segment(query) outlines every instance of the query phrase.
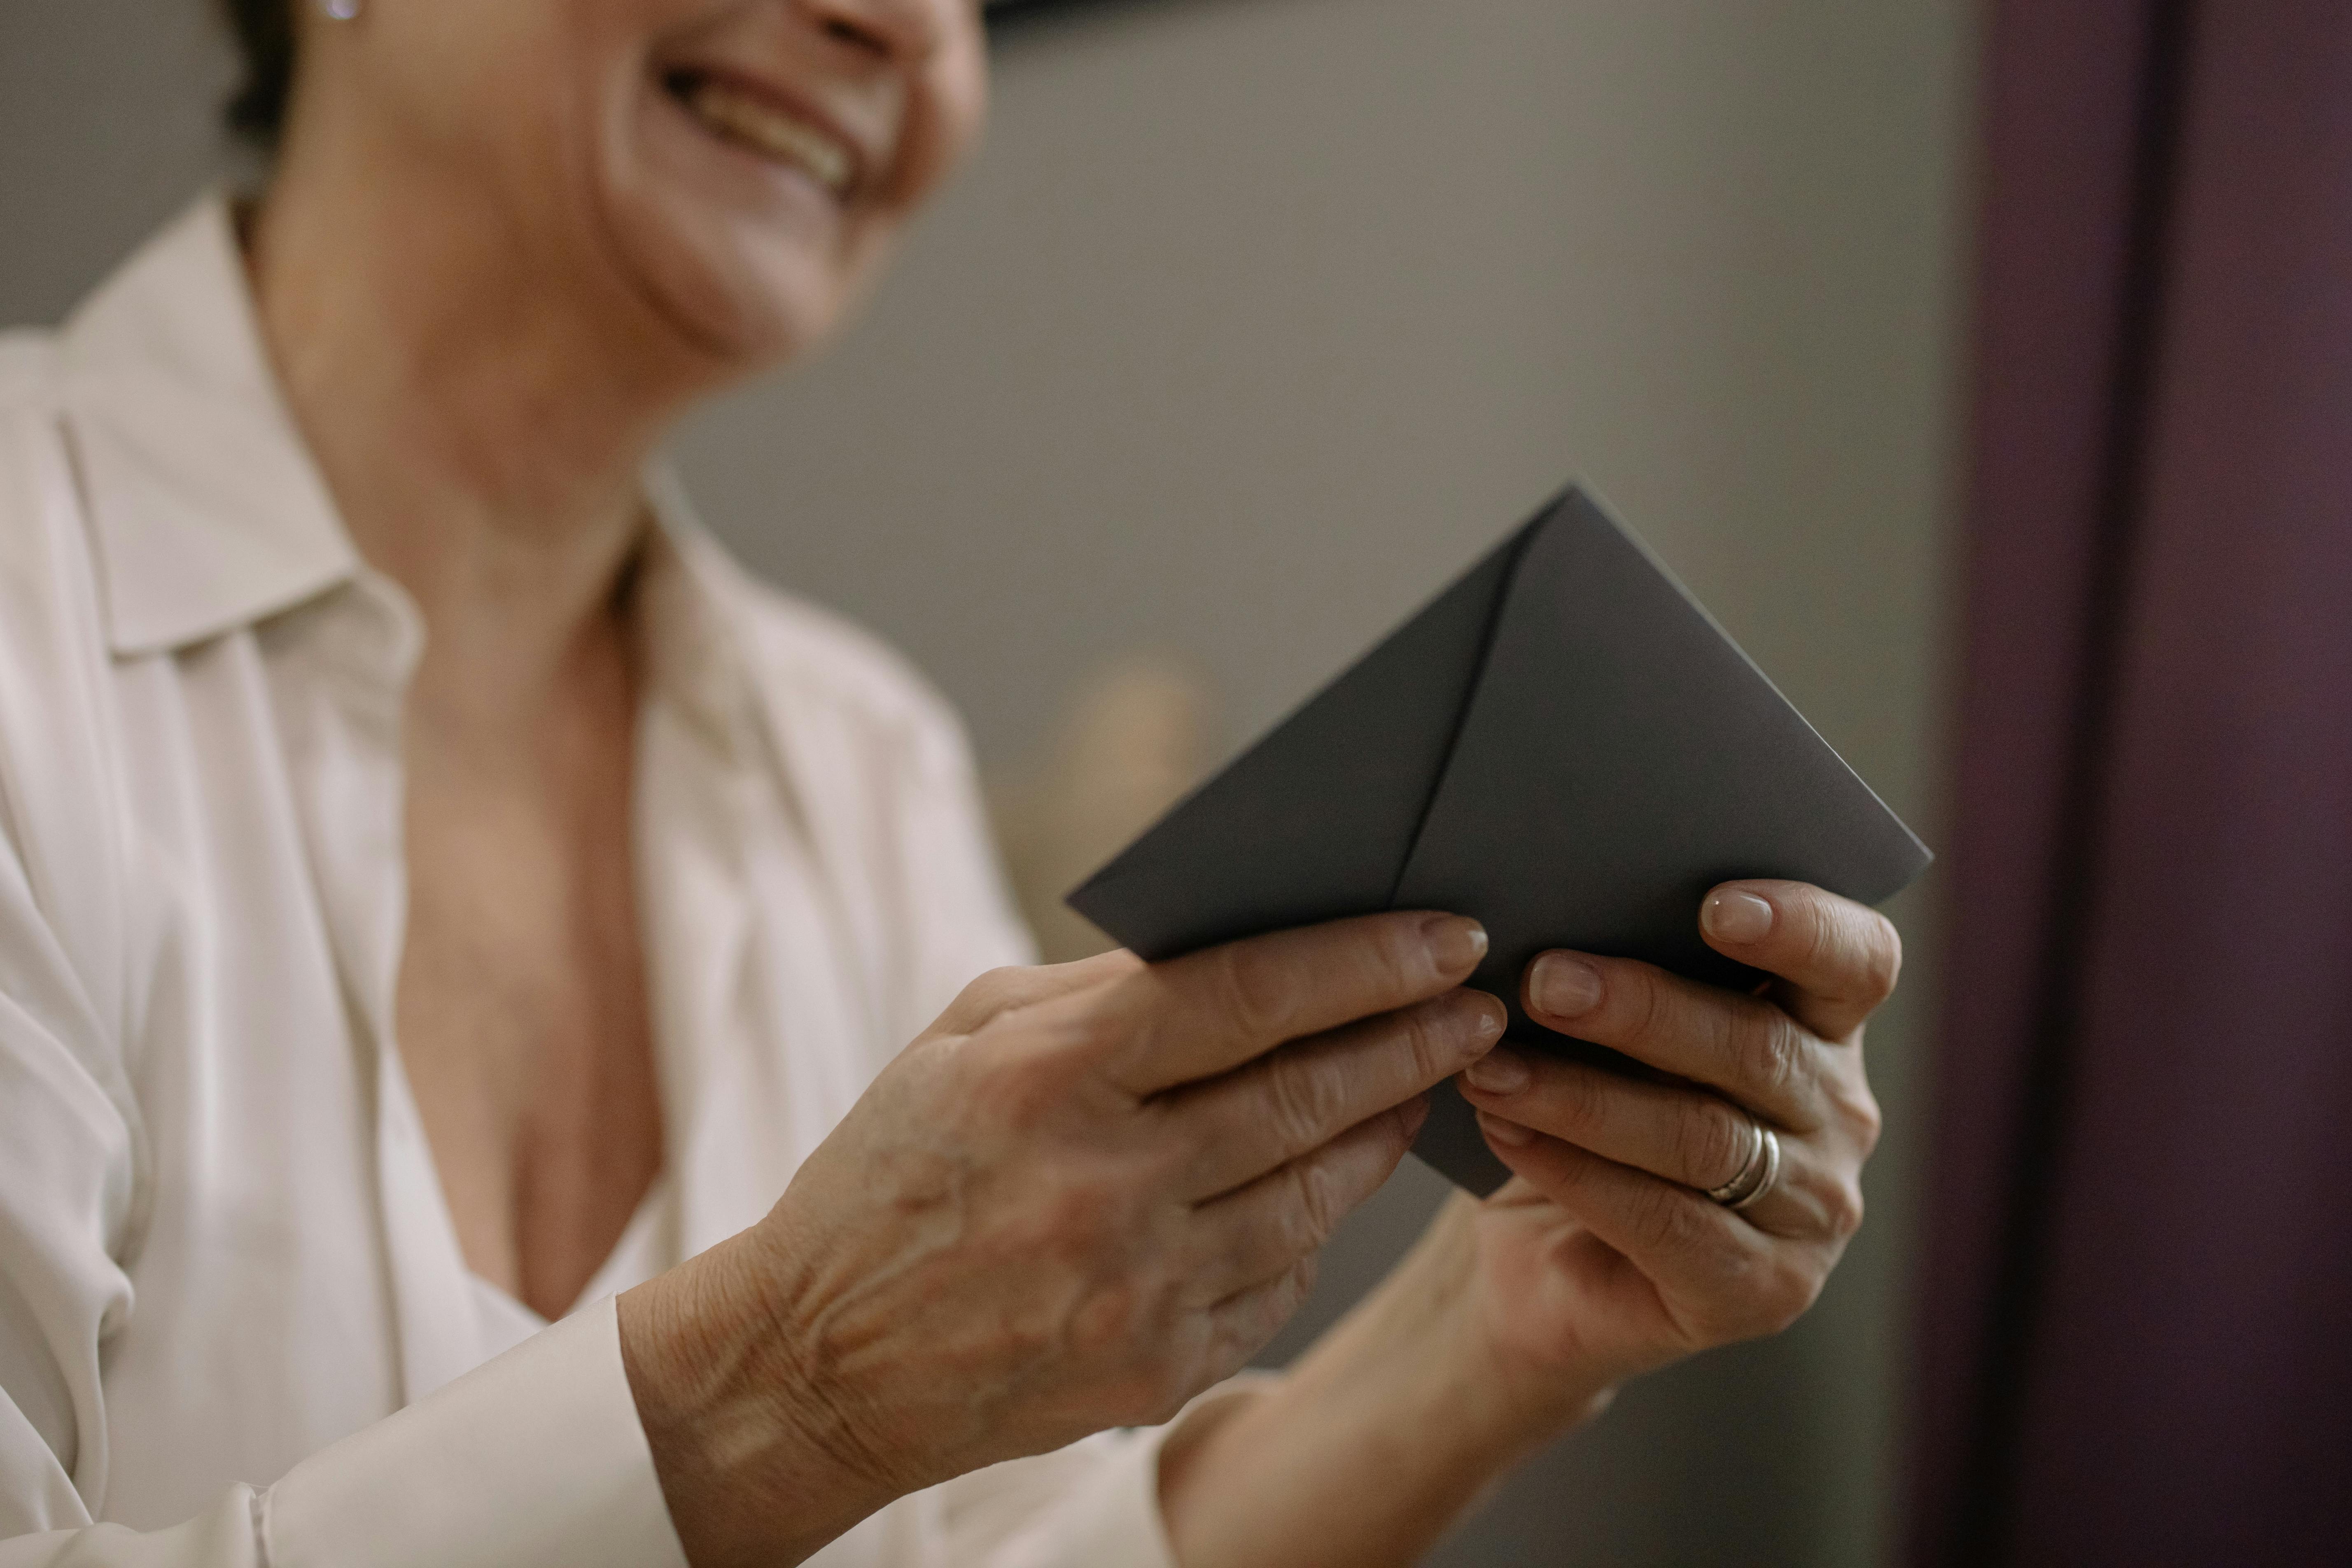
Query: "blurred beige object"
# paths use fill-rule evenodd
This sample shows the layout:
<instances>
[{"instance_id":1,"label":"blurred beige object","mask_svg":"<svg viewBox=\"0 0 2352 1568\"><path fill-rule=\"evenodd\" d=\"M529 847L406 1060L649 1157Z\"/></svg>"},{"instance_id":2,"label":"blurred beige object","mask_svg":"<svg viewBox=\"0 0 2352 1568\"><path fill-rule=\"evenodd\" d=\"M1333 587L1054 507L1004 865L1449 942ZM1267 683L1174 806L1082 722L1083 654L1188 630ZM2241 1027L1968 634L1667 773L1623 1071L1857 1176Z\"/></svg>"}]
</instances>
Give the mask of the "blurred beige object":
<instances>
[{"instance_id":1,"label":"blurred beige object","mask_svg":"<svg viewBox=\"0 0 2352 1568\"><path fill-rule=\"evenodd\" d=\"M1103 952L1114 945L1101 931L1062 902L1065 893L1101 865L1198 781L1211 762L1210 738L1214 703L1205 682L1187 666L1172 658L1137 657L1118 660L1082 684L1043 761L991 790L999 836L1016 896L1046 962L1064 962Z\"/></svg>"}]
</instances>

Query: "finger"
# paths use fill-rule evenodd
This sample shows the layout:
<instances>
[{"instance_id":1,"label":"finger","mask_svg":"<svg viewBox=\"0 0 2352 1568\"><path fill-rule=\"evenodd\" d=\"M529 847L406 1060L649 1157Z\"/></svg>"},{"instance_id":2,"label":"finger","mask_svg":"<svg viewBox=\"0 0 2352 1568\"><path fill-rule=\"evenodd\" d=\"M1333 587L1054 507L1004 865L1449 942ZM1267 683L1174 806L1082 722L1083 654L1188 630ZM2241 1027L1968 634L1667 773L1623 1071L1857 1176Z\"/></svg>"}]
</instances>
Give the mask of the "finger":
<instances>
[{"instance_id":1,"label":"finger","mask_svg":"<svg viewBox=\"0 0 2352 1568\"><path fill-rule=\"evenodd\" d=\"M1814 1253L1767 1236L1686 1187L1613 1162L1567 1142L1534 1134L1482 1113L1480 1122L1490 1148L1509 1168L1621 1255L1655 1289L1657 1299L1691 1349L1777 1332L1800 1316L1816 1296L1825 1269Z\"/></svg>"},{"instance_id":2,"label":"finger","mask_svg":"<svg viewBox=\"0 0 2352 1568\"><path fill-rule=\"evenodd\" d=\"M1716 1089L1780 1127L1807 1133L1820 1127L1823 1112L1822 1045L1773 1003L1684 979L1637 961L1552 951L1531 963L1523 984L1523 1003L1531 1019L1547 1028L1604 1046L1670 1073Z\"/></svg>"},{"instance_id":3,"label":"finger","mask_svg":"<svg viewBox=\"0 0 2352 1568\"><path fill-rule=\"evenodd\" d=\"M1502 1047L1465 1071L1461 1085L1465 1100L1491 1118L1565 1142L1613 1162L1705 1193L1733 1182L1759 1152L1758 1127L1748 1113L1711 1092L1630 1078L1598 1066ZM1853 1173L1833 1170L1810 1141L1791 1135L1780 1137L1780 1161L1772 1188L1737 1214L1741 1221L1777 1237L1843 1243L1861 1222L1861 1195Z\"/></svg>"},{"instance_id":4,"label":"finger","mask_svg":"<svg viewBox=\"0 0 2352 1568\"><path fill-rule=\"evenodd\" d=\"M1113 1080L1139 1097L1224 1072L1283 1043L1416 1003L1446 991L1465 979L1486 952L1486 932L1475 922L1456 916L1415 912L1369 916L1245 939L1140 969L1116 983L1109 1009L1118 1057L1108 1065Z\"/></svg>"},{"instance_id":5,"label":"finger","mask_svg":"<svg viewBox=\"0 0 2352 1568\"><path fill-rule=\"evenodd\" d=\"M1388 1181L1425 1121L1429 1108L1423 1099L1373 1118L1303 1157L1268 1173L1248 1185L1195 1207L1191 1243L1201 1260L1193 1271L1199 1299L1213 1303L1280 1278L1327 1244L1341 1220Z\"/></svg>"},{"instance_id":6,"label":"finger","mask_svg":"<svg viewBox=\"0 0 2352 1568\"><path fill-rule=\"evenodd\" d=\"M1439 997L1279 1047L1230 1074L1176 1090L1156 1102L1199 1155L1184 1188L1196 1200L1228 1192L1324 1145L1348 1130L1412 1099L1473 1063L1500 1037L1507 1016L1501 1002L1482 993L1456 989Z\"/></svg>"},{"instance_id":7,"label":"finger","mask_svg":"<svg viewBox=\"0 0 2352 1568\"><path fill-rule=\"evenodd\" d=\"M966 985L941 1015L934 1028L960 1036L973 1033L1002 1015L1111 982L1143 967L1133 953L1118 951L1061 964L1021 967L1008 966L986 972Z\"/></svg>"},{"instance_id":8,"label":"finger","mask_svg":"<svg viewBox=\"0 0 2352 1568\"><path fill-rule=\"evenodd\" d=\"M1214 1347L1213 1357L1217 1380L1240 1371L1291 1319L1310 1296L1317 1275L1317 1258L1310 1255L1273 1280L1237 1293L1211 1309L1210 1319Z\"/></svg>"},{"instance_id":9,"label":"finger","mask_svg":"<svg viewBox=\"0 0 2352 1568\"><path fill-rule=\"evenodd\" d=\"M1700 1191L1723 1186L1743 1173L1755 1151L1758 1134L1749 1114L1709 1091L1638 1079L1587 1062L1568 1060L1505 1047L1468 1068L1462 1077L1461 1091L1475 1109L1614 1161Z\"/></svg>"},{"instance_id":10,"label":"finger","mask_svg":"<svg viewBox=\"0 0 2352 1568\"><path fill-rule=\"evenodd\" d=\"M1845 1042L1895 990L1901 964L1901 941L1892 923L1874 910L1801 882L1755 879L1727 883L1712 890L1701 907L1701 934L1717 951L1780 977L1774 999L1809 1029L1826 1040Z\"/></svg>"}]
</instances>

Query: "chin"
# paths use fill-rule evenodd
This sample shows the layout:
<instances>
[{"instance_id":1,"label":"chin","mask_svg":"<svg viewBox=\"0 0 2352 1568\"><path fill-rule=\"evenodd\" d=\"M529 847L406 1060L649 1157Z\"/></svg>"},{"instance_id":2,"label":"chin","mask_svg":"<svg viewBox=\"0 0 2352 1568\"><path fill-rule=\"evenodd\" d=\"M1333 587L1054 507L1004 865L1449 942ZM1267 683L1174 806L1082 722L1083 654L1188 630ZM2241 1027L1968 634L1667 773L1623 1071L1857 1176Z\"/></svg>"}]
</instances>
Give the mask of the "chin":
<instances>
[{"instance_id":1,"label":"chin","mask_svg":"<svg viewBox=\"0 0 2352 1568\"><path fill-rule=\"evenodd\" d=\"M855 290L832 255L798 236L766 232L698 214L616 215L612 238L619 268L656 327L726 379L752 375L789 362L824 342L845 316Z\"/></svg>"},{"instance_id":2,"label":"chin","mask_svg":"<svg viewBox=\"0 0 2352 1568\"><path fill-rule=\"evenodd\" d=\"M593 182L600 242L623 286L662 332L725 380L758 374L803 354L830 336L863 293L887 247L887 226L803 171L719 141L659 91L645 93L624 118L626 131L609 139L604 167Z\"/></svg>"}]
</instances>

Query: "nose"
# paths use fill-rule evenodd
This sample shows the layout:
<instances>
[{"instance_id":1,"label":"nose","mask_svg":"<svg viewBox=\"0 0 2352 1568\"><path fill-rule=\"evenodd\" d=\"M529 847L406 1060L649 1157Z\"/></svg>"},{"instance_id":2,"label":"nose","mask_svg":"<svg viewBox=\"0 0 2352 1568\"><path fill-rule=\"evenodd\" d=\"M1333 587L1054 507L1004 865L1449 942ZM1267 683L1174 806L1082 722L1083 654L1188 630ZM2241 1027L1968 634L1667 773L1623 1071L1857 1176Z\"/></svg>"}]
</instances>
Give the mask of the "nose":
<instances>
[{"instance_id":1,"label":"nose","mask_svg":"<svg viewBox=\"0 0 2352 1568\"><path fill-rule=\"evenodd\" d=\"M847 47L880 59L898 63L919 63L940 48L946 28L939 13L942 0L794 0L798 7L825 37Z\"/></svg>"}]
</instances>

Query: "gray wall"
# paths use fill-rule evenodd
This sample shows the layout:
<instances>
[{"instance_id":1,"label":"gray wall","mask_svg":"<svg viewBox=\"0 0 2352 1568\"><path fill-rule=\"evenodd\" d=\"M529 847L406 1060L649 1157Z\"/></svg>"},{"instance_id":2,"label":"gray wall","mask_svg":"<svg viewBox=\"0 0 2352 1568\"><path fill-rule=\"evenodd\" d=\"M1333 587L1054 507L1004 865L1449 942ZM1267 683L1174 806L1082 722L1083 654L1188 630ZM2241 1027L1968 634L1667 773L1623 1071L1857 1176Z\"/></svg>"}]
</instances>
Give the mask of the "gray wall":
<instances>
[{"instance_id":1,"label":"gray wall","mask_svg":"<svg viewBox=\"0 0 2352 1568\"><path fill-rule=\"evenodd\" d=\"M1932 837L1938 786L1937 693L1972 33L1964 0L1163 0L1026 25L1003 48L991 144L931 219L865 326L819 364L708 411L682 437L681 457L712 521L761 569L863 617L910 650L967 710L985 760L1012 768L1039 747L1075 682L1131 651L1170 652L1202 670L1223 698L1233 742L1268 721L1573 472L1608 493L1853 763ZM1920 1024L1932 982L1931 890L1898 910L1913 945L1913 978L1872 1039L1892 1131L1871 1176L1872 1221L1813 1316L1780 1342L1715 1354L1632 1389L1607 1420L1530 1464L1437 1557L1444 1564L1861 1563L1877 1560L1889 1509L1916 1130ZM50 317L216 163L205 117L223 74L194 0L4 0L0 27L0 321ZM1441 1191L1411 1167L1335 1247L1319 1299L1276 1349L1293 1349L1394 1256Z\"/></svg>"}]
</instances>

